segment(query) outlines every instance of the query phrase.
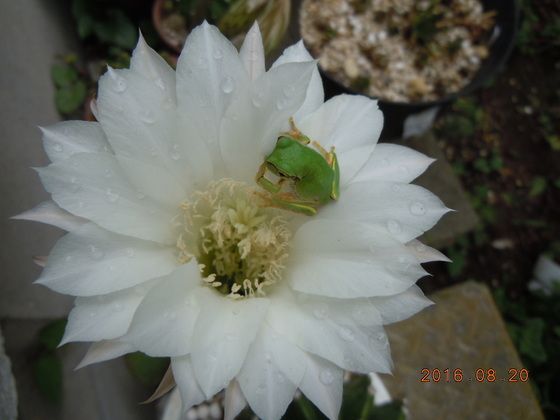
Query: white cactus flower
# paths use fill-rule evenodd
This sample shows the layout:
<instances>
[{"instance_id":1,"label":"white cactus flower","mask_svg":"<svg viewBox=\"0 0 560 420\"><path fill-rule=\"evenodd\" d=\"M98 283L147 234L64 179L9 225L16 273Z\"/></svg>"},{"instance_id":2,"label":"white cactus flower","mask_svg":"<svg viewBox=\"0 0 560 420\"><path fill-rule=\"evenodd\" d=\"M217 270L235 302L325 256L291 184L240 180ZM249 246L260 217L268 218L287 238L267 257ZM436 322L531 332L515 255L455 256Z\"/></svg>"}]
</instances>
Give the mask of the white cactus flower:
<instances>
[{"instance_id":1,"label":"white cactus flower","mask_svg":"<svg viewBox=\"0 0 560 420\"><path fill-rule=\"evenodd\" d=\"M182 412L225 389L225 418L234 418L247 403L260 418L280 419L299 388L328 418L336 419L341 405L343 372L390 372L392 362L384 324L403 320L431 304L414 282L426 274L420 263L446 257L414 239L433 226L448 210L434 194L411 183L433 160L406 147L377 143L383 119L375 101L362 96L341 95L325 101L317 66L301 42L289 47L267 72L259 27L253 26L239 52L216 28L205 23L191 32L174 72L140 37L128 70L109 70L100 78L96 109L97 122L66 121L44 129L44 146L52 164L37 171L52 200L18 217L56 225L68 231L54 247L38 282L60 293L77 296L63 341L95 341L81 365L107 360L134 351L171 358L171 369L182 398ZM272 206L274 195L256 183L257 170L275 149L278 137L290 130L290 117L299 131L329 151L333 146L340 170L340 197L315 205L318 214L311 216ZM279 193L287 202L298 195L292 191L300 180L279 175L292 193Z\"/></svg>"}]
</instances>

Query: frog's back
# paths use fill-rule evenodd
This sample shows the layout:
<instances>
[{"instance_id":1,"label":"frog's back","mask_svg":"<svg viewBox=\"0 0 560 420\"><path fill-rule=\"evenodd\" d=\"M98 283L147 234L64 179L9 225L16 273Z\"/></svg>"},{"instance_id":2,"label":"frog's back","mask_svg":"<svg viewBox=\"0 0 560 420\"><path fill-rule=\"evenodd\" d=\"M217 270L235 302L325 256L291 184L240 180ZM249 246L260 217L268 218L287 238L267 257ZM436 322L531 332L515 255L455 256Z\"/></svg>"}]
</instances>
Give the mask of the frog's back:
<instances>
[{"instance_id":1,"label":"frog's back","mask_svg":"<svg viewBox=\"0 0 560 420\"><path fill-rule=\"evenodd\" d=\"M285 176L291 177L297 179L295 187L298 194L301 198L317 200L321 202L325 202L329 200L333 178L333 172L325 159L320 153L305 145L295 140L288 137L280 137L273 152L266 159L270 163Z\"/></svg>"}]
</instances>

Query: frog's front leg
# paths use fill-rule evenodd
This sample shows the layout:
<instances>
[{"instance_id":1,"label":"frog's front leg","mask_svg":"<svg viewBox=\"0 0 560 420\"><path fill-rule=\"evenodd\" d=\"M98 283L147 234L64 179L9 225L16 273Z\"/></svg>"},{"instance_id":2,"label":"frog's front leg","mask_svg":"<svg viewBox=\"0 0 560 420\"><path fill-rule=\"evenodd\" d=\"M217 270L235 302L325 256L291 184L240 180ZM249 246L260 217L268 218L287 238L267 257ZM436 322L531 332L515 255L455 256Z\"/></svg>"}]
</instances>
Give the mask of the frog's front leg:
<instances>
[{"instance_id":1,"label":"frog's front leg","mask_svg":"<svg viewBox=\"0 0 560 420\"><path fill-rule=\"evenodd\" d=\"M268 170L267 162L263 162L265 163L261 164L257 173L255 179L258 185L259 185L267 191L273 194L277 193L281 190L282 186L281 179L279 183L274 183L268 179L265 175L267 168Z\"/></svg>"}]
</instances>

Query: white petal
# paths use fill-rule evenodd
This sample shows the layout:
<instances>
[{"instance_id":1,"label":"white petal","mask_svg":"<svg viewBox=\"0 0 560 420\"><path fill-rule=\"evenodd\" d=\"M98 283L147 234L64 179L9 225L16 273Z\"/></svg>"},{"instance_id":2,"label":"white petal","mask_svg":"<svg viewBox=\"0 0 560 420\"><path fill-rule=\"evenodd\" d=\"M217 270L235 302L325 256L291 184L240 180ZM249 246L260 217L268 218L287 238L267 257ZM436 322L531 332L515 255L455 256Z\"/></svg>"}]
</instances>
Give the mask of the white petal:
<instances>
[{"instance_id":1,"label":"white petal","mask_svg":"<svg viewBox=\"0 0 560 420\"><path fill-rule=\"evenodd\" d=\"M171 392L166 400L160 420L180 420L184 417L182 416L183 410L182 399L180 394L179 389L175 388Z\"/></svg>"},{"instance_id":2,"label":"white petal","mask_svg":"<svg viewBox=\"0 0 560 420\"><path fill-rule=\"evenodd\" d=\"M341 191L339 200L322 208L316 217L340 221L357 221L379 226L403 243L407 242L419 236L433 227L442 216L449 211L438 197L422 187L416 185L386 182L382 181L353 182Z\"/></svg>"},{"instance_id":3,"label":"white petal","mask_svg":"<svg viewBox=\"0 0 560 420\"><path fill-rule=\"evenodd\" d=\"M409 183L422 174L435 159L430 158L425 155L410 148L398 145L385 143L380 143L375 148L369 159L352 180L351 182L369 181L371 180Z\"/></svg>"},{"instance_id":4,"label":"white petal","mask_svg":"<svg viewBox=\"0 0 560 420\"><path fill-rule=\"evenodd\" d=\"M417 240L413 240L406 244L406 247L415 255L419 262L424 263L428 262L435 261L451 262L451 260L439 251L424 244Z\"/></svg>"},{"instance_id":5,"label":"white petal","mask_svg":"<svg viewBox=\"0 0 560 420\"><path fill-rule=\"evenodd\" d=\"M182 131L177 124L178 117L173 86L166 86L165 75L155 79L144 77L140 72L126 69L116 70L110 68L99 80L97 104L99 119L108 140L117 157L124 157L151 164L174 175L179 183L195 183L197 173L190 169L204 161L204 150L198 146L196 137L189 137L193 133Z\"/></svg>"},{"instance_id":6,"label":"white petal","mask_svg":"<svg viewBox=\"0 0 560 420\"><path fill-rule=\"evenodd\" d=\"M195 323L202 303L196 292L201 283L200 274L196 263L194 260L177 269L168 276L161 278L160 286L150 290L136 311L129 330L122 339L133 344L139 350L151 356L169 357L182 356L188 354L193 344L191 339Z\"/></svg>"},{"instance_id":7,"label":"white petal","mask_svg":"<svg viewBox=\"0 0 560 420\"><path fill-rule=\"evenodd\" d=\"M132 289L127 289L105 295L101 295L93 297L80 297L75 300L75 305L69 315L64 336L60 344L64 344L73 341L95 341L113 339L121 336L127 332L135 311L149 289L158 282L150 281Z\"/></svg>"},{"instance_id":8,"label":"white petal","mask_svg":"<svg viewBox=\"0 0 560 420\"><path fill-rule=\"evenodd\" d=\"M265 56L262 38L259 26L256 20L248 32L240 49L239 55L249 76L250 80L257 80L265 71Z\"/></svg>"},{"instance_id":9,"label":"white petal","mask_svg":"<svg viewBox=\"0 0 560 420\"><path fill-rule=\"evenodd\" d=\"M367 161L380 135L383 125L383 113L378 109L377 101L359 95L340 95L330 99L315 111L297 122L300 130L313 140L317 141L326 149L335 148L341 171L341 185L345 185ZM363 148L360 153L353 152L349 158L346 154L357 148Z\"/></svg>"},{"instance_id":10,"label":"white petal","mask_svg":"<svg viewBox=\"0 0 560 420\"><path fill-rule=\"evenodd\" d=\"M294 115L304 101L307 87L315 65L312 61L305 63L290 63L279 66L262 75L252 86L252 90L243 92L236 96L222 124L221 148L227 170L231 177L248 182L253 182L259 166L273 149L279 135L289 129L289 118Z\"/></svg>"},{"instance_id":11,"label":"white petal","mask_svg":"<svg viewBox=\"0 0 560 420\"><path fill-rule=\"evenodd\" d=\"M367 373L374 371L386 373L390 372L391 362L389 344L382 326L381 316L375 307L366 299L343 300L339 299L329 299L307 295L299 295L298 300L294 300L293 293L287 287L277 291L271 304L266 321L276 332L302 349L328 360L346 370Z\"/></svg>"},{"instance_id":12,"label":"white petal","mask_svg":"<svg viewBox=\"0 0 560 420\"><path fill-rule=\"evenodd\" d=\"M61 293L79 296L89 296L109 293L134 286L156 277L169 273L177 266L172 249L165 248L153 243L119 235L106 231L90 222L69 233L60 239L50 253L46 267L37 282Z\"/></svg>"},{"instance_id":13,"label":"white petal","mask_svg":"<svg viewBox=\"0 0 560 420\"><path fill-rule=\"evenodd\" d=\"M120 156L118 159L120 166L134 187L139 192L136 194L144 194L167 207L171 209L176 209L179 205L187 196L192 185L189 181L179 182L177 178L171 173L165 169L154 165L148 162L143 162L138 160Z\"/></svg>"},{"instance_id":14,"label":"white petal","mask_svg":"<svg viewBox=\"0 0 560 420\"><path fill-rule=\"evenodd\" d=\"M237 415L247 406L247 402L242 392L237 380L232 380L228 386L225 391L224 402L224 420L234 420Z\"/></svg>"},{"instance_id":15,"label":"white petal","mask_svg":"<svg viewBox=\"0 0 560 420\"><path fill-rule=\"evenodd\" d=\"M165 92L176 103L175 76L175 72L163 58L155 51L147 45L141 33L140 33L137 45L132 54L130 65L131 70L140 74L147 79L152 80L158 88Z\"/></svg>"},{"instance_id":16,"label":"white petal","mask_svg":"<svg viewBox=\"0 0 560 420\"><path fill-rule=\"evenodd\" d=\"M350 298L391 295L406 290L419 278L427 274L412 253L403 245L389 234L374 227L360 223L346 222L333 223L327 220L315 220L305 224L299 228L293 240L293 248L286 275L294 289L303 292L338 298Z\"/></svg>"},{"instance_id":17,"label":"white petal","mask_svg":"<svg viewBox=\"0 0 560 420\"><path fill-rule=\"evenodd\" d=\"M206 399L198 383L197 383L190 356L184 356L182 357L175 357L171 358L171 368L181 396L183 413L190 409L194 405L201 403Z\"/></svg>"},{"instance_id":18,"label":"white petal","mask_svg":"<svg viewBox=\"0 0 560 420\"><path fill-rule=\"evenodd\" d=\"M171 222L176 213L175 209L163 206L139 193L129 182L115 158L108 154L79 153L65 160L37 170L47 191L51 193L54 201L61 207L78 216L89 219L109 230L122 234L173 245L175 239Z\"/></svg>"},{"instance_id":19,"label":"white petal","mask_svg":"<svg viewBox=\"0 0 560 420\"><path fill-rule=\"evenodd\" d=\"M434 304L430 299L426 298L421 289L418 286L414 285L407 290L401 293L391 296L371 298L370 300L374 306L378 309L381 314L384 324L388 324L400 321L408 318L424 309Z\"/></svg>"},{"instance_id":20,"label":"white petal","mask_svg":"<svg viewBox=\"0 0 560 420\"><path fill-rule=\"evenodd\" d=\"M35 221L52 225L67 231L71 231L76 229L88 221L87 220L73 215L65 210L61 209L57 204L52 201L46 201L41 203L32 209L11 218L13 219Z\"/></svg>"},{"instance_id":21,"label":"white petal","mask_svg":"<svg viewBox=\"0 0 560 420\"><path fill-rule=\"evenodd\" d=\"M302 381L299 387L308 399L320 409L325 416L331 420L337 420L342 401L343 381L344 371L337 366L323 359L306 353L306 370Z\"/></svg>"},{"instance_id":22,"label":"white petal","mask_svg":"<svg viewBox=\"0 0 560 420\"><path fill-rule=\"evenodd\" d=\"M94 153L109 152L110 148L100 124L96 122L76 121L64 121L45 128L41 128L43 135L44 148L51 162L55 162L66 159L74 154L79 153L90 152Z\"/></svg>"},{"instance_id":23,"label":"white petal","mask_svg":"<svg viewBox=\"0 0 560 420\"><path fill-rule=\"evenodd\" d=\"M201 311L197 321L194 333L195 340L192 344L192 359L197 379L205 395L209 398L221 389L226 387L230 381L239 371L244 361L250 344L253 340L261 323L262 317L268 305L268 300L259 298L255 298L238 301L225 298L216 292L205 287L205 294L201 304Z\"/></svg>"},{"instance_id":24,"label":"white petal","mask_svg":"<svg viewBox=\"0 0 560 420\"><path fill-rule=\"evenodd\" d=\"M238 376L238 380L244 395L252 409L260 418L269 419L279 419L285 412L292 399L305 371L304 353L295 346L274 334L266 327L261 330L252 344L242 369Z\"/></svg>"},{"instance_id":25,"label":"white petal","mask_svg":"<svg viewBox=\"0 0 560 420\"><path fill-rule=\"evenodd\" d=\"M324 91L321 77L319 73L317 65L315 65L315 68L311 77L304 102L294 116L295 120L299 121L300 120L307 115L312 113L322 105L324 101ZM283 64L295 62L304 62L315 61L304 45L301 39L299 42L285 49L281 56L276 60L272 67L273 68Z\"/></svg>"},{"instance_id":26,"label":"white petal","mask_svg":"<svg viewBox=\"0 0 560 420\"><path fill-rule=\"evenodd\" d=\"M245 91L249 82L248 76L235 47L219 32L217 28L205 22L192 31L187 39L177 65L177 96L180 126L180 130L188 135L189 148L186 152L191 153L191 142L202 141L202 145L208 148L210 154L203 157L204 161L191 163L197 166L197 173L208 180L212 179L212 171L205 170L209 165L206 161L210 158L210 165L214 165L214 169L221 171L223 166L221 152L219 147L220 122L235 97L241 92Z\"/></svg>"},{"instance_id":27,"label":"white petal","mask_svg":"<svg viewBox=\"0 0 560 420\"><path fill-rule=\"evenodd\" d=\"M113 359L134 351L134 348L127 343L117 340L107 340L105 341L100 341L95 343L90 346L86 354L76 368L77 369L96 363Z\"/></svg>"}]
</instances>

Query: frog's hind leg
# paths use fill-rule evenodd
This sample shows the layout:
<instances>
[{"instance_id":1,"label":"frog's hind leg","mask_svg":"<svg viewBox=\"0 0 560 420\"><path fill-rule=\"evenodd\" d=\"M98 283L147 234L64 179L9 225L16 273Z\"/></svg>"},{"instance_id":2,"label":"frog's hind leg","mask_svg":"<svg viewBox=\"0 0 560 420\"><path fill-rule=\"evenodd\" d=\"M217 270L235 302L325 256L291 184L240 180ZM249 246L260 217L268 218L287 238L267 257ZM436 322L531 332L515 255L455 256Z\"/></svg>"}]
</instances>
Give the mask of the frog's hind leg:
<instances>
[{"instance_id":1,"label":"frog's hind leg","mask_svg":"<svg viewBox=\"0 0 560 420\"><path fill-rule=\"evenodd\" d=\"M290 127L290 131L287 134L292 138L296 140L305 145L309 144L311 140L300 131L296 126L293 117L290 117L289 120Z\"/></svg>"},{"instance_id":2,"label":"frog's hind leg","mask_svg":"<svg viewBox=\"0 0 560 420\"><path fill-rule=\"evenodd\" d=\"M317 210L314 206L315 203L309 201L305 201L299 200L291 193L281 193L276 195L267 197L266 199L266 205L269 206L310 216L317 214Z\"/></svg>"}]
</instances>

